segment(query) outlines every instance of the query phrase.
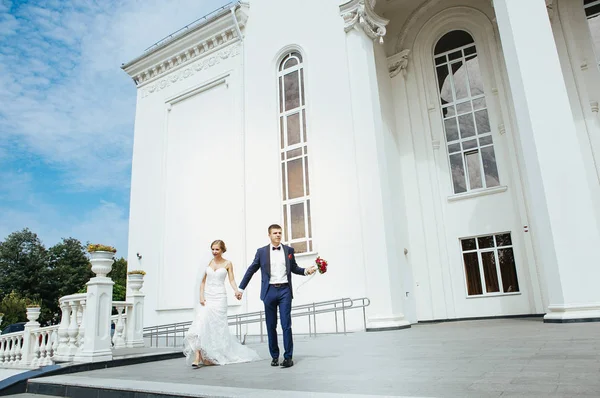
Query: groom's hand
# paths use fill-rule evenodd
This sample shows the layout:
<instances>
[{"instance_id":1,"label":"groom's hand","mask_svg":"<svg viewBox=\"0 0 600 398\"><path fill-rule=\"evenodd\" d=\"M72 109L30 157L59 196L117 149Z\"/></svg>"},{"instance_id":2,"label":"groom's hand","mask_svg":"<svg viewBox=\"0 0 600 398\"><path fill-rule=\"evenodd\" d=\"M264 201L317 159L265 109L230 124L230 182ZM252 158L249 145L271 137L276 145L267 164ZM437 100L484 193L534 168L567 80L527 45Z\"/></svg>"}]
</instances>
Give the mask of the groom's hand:
<instances>
[{"instance_id":1,"label":"groom's hand","mask_svg":"<svg viewBox=\"0 0 600 398\"><path fill-rule=\"evenodd\" d=\"M311 275L316 272L316 267L314 266L312 266L307 269L307 274L310 275Z\"/></svg>"},{"instance_id":2,"label":"groom's hand","mask_svg":"<svg viewBox=\"0 0 600 398\"><path fill-rule=\"evenodd\" d=\"M235 297L239 300L243 299L242 298L242 293L238 291L238 292L235 293Z\"/></svg>"}]
</instances>

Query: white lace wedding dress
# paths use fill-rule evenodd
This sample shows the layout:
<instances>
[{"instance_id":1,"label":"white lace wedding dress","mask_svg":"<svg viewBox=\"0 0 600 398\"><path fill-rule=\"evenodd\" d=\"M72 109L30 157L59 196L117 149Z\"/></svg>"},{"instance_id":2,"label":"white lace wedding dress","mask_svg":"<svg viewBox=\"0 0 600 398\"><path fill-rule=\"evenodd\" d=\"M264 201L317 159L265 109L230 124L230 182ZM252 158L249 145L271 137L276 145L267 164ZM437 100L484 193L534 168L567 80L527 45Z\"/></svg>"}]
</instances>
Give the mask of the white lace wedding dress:
<instances>
[{"instance_id":1,"label":"white lace wedding dress","mask_svg":"<svg viewBox=\"0 0 600 398\"><path fill-rule=\"evenodd\" d=\"M227 296L224 283L229 272L223 267L215 270L207 265L206 274L206 281L204 293L205 305L198 308L196 312L196 318L186 333L184 343L184 352L187 364L191 365L195 358L195 351L200 350L203 359L219 365L254 361L261 359L256 352L238 342L235 336L231 335L228 324L227 315Z\"/></svg>"}]
</instances>

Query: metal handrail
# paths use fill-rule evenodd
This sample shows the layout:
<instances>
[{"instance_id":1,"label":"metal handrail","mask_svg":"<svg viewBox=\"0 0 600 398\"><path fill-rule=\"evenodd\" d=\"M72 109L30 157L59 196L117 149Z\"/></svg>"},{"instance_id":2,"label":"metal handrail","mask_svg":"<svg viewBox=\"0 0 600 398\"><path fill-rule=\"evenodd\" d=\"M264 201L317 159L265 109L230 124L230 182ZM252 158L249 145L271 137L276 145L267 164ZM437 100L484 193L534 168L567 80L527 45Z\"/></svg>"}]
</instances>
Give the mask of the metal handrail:
<instances>
[{"instance_id":1,"label":"metal handrail","mask_svg":"<svg viewBox=\"0 0 600 398\"><path fill-rule=\"evenodd\" d=\"M222 11L227 10L233 6L238 3L232 1L220 7L201 17L181 28L167 36L161 39L149 47L144 50L145 53L152 49L160 46L171 39L180 34L184 31L188 30L202 23L208 21L210 17L214 16Z\"/></svg>"},{"instance_id":2,"label":"metal handrail","mask_svg":"<svg viewBox=\"0 0 600 398\"><path fill-rule=\"evenodd\" d=\"M333 313L335 318L336 334L340 333L338 322L338 312L342 313L343 334L347 334L346 319L346 311L353 309L362 309L363 315L363 322L366 330L366 312L365 308L370 304L370 300L366 297L353 299L347 298L305 304L292 307L292 317L308 317L309 336L317 335L316 315L328 313ZM155 340L158 347L159 337L165 337L167 346L171 335L176 343L178 337L183 339L186 331L193 321L181 322L147 327L143 328L144 338L150 338L150 345L153 346ZM236 337L244 343L247 335L242 336L242 326L245 325L260 323L260 338L262 343L264 340L264 328L265 311L257 311L248 313L228 315L228 322L229 326L236 326Z\"/></svg>"}]
</instances>

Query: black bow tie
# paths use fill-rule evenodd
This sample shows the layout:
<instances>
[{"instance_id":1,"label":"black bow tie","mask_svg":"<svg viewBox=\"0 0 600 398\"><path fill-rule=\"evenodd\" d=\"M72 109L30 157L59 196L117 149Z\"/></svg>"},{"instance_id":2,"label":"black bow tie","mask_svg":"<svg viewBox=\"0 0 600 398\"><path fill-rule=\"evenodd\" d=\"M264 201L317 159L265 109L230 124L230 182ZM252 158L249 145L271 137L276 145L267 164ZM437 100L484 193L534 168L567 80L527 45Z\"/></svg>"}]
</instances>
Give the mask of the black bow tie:
<instances>
[{"instance_id":1,"label":"black bow tie","mask_svg":"<svg viewBox=\"0 0 600 398\"><path fill-rule=\"evenodd\" d=\"M272 247L272 250L281 250L281 246L277 246L279 247Z\"/></svg>"}]
</instances>

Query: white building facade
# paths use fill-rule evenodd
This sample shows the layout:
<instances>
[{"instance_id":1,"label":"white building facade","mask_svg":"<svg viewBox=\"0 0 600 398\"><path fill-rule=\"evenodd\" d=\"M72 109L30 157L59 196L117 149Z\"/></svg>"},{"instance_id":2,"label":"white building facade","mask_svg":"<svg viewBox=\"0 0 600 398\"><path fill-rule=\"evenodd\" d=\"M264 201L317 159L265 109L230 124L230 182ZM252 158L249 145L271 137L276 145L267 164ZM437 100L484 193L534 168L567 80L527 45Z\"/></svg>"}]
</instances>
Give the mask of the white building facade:
<instances>
[{"instance_id":1,"label":"white building facade","mask_svg":"<svg viewBox=\"0 0 600 398\"><path fill-rule=\"evenodd\" d=\"M330 263L328 272L308 280L295 276L295 305L347 297L368 297L367 330L402 328L421 321L542 314L547 322L600 321L600 270L596 247L600 247L600 71L598 64L600 40L600 0L254 0L226 6L123 66L138 87L133 159L128 267L146 270L145 326L191 320L199 267L206 267L210 242L223 238L229 249L225 256L233 261L238 284L258 247L268 244L267 227L274 222L283 225L285 242L295 247L300 266L310 266L319 255ZM259 275L255 276L240 303L231 295L231 314L261 310ZM362 326L362 314L349 315L349 328L359 330ZM323 329L333 328L332 317L324 319ZM294 320L295 331L305 326Z\"/></svg>"}]
</instances>

